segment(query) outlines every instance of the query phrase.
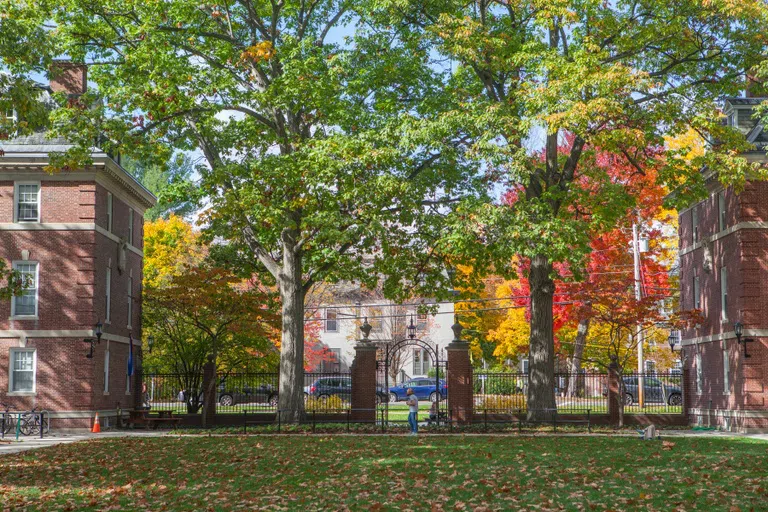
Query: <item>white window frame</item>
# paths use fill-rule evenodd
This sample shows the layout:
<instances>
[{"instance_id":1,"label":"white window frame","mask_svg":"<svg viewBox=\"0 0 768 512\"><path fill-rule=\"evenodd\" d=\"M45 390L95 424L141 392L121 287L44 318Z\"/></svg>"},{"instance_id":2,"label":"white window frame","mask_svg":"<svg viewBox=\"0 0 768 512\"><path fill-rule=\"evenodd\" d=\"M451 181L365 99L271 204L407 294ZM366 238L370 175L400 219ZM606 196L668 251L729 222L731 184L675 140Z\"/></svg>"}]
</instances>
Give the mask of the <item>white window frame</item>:
<instances>
[{"instance_id":1,"label":"white window frame","mask_svg":"<svg viewBox=\"0 0 768 512\"><path fill-rule=\"evenodd\" d=\"M129 208L128 213L128 237L127 241L129 245L134 246L134 225L133 227L134 219L134 210L131 208Z\"/></svg>"},{"instance_id":2,"label":"white window frame","mask_svg":"<svg viewBox=\"0 0 768 512\"><path fill-rule=\"evenodd\" d=\"M105 315L105 324L111 324L111 277L112 279L111 270L111 258L106 269L106 274L105 278L106 280L105 303L106 310Z\"/></svg>"},{"instance_id":3,"label":"white window frame","mask_svg":"<svg viewBox=\"0 0 768 512\"><path fill-rule=\"evenodd\" d=\"M104 379L104 389L103 391L105 395L109 395L109 387L110 365L110 348L108 343L106 349L104 353L104 373L103 371Z\"/></svg>"},{"instance_id":4,"label":"white window frame","mask_svg":"<svg viewBox=\"0 0 768 512\"><path fill-rule=\"evenodd\" d=\"M325 308L325 332L335 333L339 332L338 317L338 311L334 308ZM334 314L333 319L328 315ZM329 327L333 324L333 328Z\"/></svg>"},{"instance_id":5,"label":"white window frame","mask_svg":"<svg viewBox=\"0 0 768 512\"><path fill-rule=\"evenodd\" d=\"M700 276L694 274L693 283L693 303L694 309L701 310L701 293L700 280Z\"/></svg>"},{"instance_id":6,"label":"white window frame","mask_svg":"<svg viewBox=\"0 0 768 512\"><path fill-rule=\"evenodd\" d=\"M111 233L113 226L113 195L111 192L107 192L107 231Z\"/></svg>"},{"instance_id":7,"label":"white window frame","mask_svg":"<svg viewBox=\"0 0 768 512\"><path fill-rule=\"evenodd\" d=\"M36 394L36 384L37 362L37 350L33 348L14 347L10 349L9 353L8 394L12 396L30 396ZM14 375L14 358L15 354L21 352L33 352L33 366L32 370L33 374L32 383L32 391L13 391Z\"/></svg>"},{"instance_id":8,"label":"white window frame","mask_svg":"<svg viewBox=\"0 0 768 512\"><path fill-rule=\"evenodd\" d=\"M12 269L17 270L17 265L22 265L35 264L34 288L35 292L35 310L34 314L30 315L25 314L23 315L16 314L16 297L13 297L11 301L11 319L37 319L39 312L39 291L40 285L39 280L40 266L39 261L23 260L12 261ZM23 289L29 289L28 287Z\"/></svg>"},{"instance_id":9,"label":"white window frame","mask_svg":"<svg viewBox=\"0 0 768 512\"><path fill-rule=\"evenodd\" d=\"M698 243L699 239L699 223L698 208L698 204L692 208L692 230L693 244Z\"/></svg>"},{"instance_id":10,"label":"white window frame","mask_svg":"<svg viewBox=\"0 0 768 512\"><path fill-rule=\"evenodd\" d=\"M700 353L697 353L695 357L696 369L696 380L697 394L701 394L703 389L703 377L702 358Z\"/></svg>"},{"instance_id":11,"label":"white window frame","mask_svg":"<svg viewBox=\"0 0 768 512\"><path fill-rule=\"evenodd\" d=\"M37 223L41 222L41 181L19 181L14 183L14 207L13 218L15 223ZM19 195L20 197L19 187L27 185L37 185L37 220L19 220L18 212L19 204Z\"/></svg>"},{"instance_id":12,"label":"white window frame","mask_svg":"<svg viewBox=\"0 0 768 512\"><path fill-rule=\"evenodd\" d=\"M727 322L728 320L727 307L728 309L728 295L727 291L728 281L728 276L727 267L724 266L720 268L721 309L721 322Z\"/></svg>"},{"instance_id":13,"label":"white window frame","mask_svg":"<svg viewBox=\"0 0 768 512\"><path fill-rule=\"evenodd\" d=\"M723 378L724 394L726 395L730 394L730 360L727 345L724 341L722 350L723 356Z\"/></svg>"},{"instance_id":14,"label":"white window frame","mask_svg":"<svg viewBox=\"0 0 768 512\"><path fill-rule=\"evenodd\" d=\"M725 191L723 190L718 193L718 213L719 231L722 231L726 229L726 214L725 195Z\"/></svg>"},{"instance_id":15,"label":"white window frame","mask_svg":"<svg viewBox=\"0 0 768 512\"><path fill-rule=\"evenodd\" d=\"M132 394L131 393L131 375L128 374L126 370L126 390L125 394L128 395Z\"/></svg>"},{"instance_id":16,"label":"white window frame","mask_svg":"<svg viewBox=\"0 0 768 512\"><path fill-rule=\"evenodd\" d=\"M128 315L127 322L127 328L131 330L132 324L132 316L133 310L132 303L133 297L132 293L133 289L133 279L132 270L130 270L128 278L128 288L127 293L128 291L127 311Z\"/></svg>"}]
</instances>

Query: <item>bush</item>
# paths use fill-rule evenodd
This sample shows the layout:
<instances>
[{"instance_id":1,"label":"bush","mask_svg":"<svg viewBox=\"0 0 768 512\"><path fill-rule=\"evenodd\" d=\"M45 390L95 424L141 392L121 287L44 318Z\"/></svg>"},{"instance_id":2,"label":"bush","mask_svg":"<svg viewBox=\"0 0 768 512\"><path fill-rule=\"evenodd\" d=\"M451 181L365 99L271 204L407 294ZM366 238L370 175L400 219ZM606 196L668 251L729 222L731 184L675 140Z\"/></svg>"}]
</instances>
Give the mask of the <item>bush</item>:
<instances>
[{"instance_id":1,"label":"bush","mask_svg":"<svg viewBox=\"0 0 768 512\"><path fill-rule=\"evenodd\" d=\"M526 409L526 400L525 395L519 394L517 395L484 395L481 400L480 409L491 411L509 411L511 412L518 409Z\"/></svg>"},{"instance_id":2,"label":"bush","mask_svg":"<svg viewBox=\"0 0 768 512\"><path fill-rule=\"evenodd\" d=\"M338 395L334 395L323 399L313 396L306 399L305 406L305 411L330 412L338 412L346 410L348 406Z\"/></svg>"}]
</instances>

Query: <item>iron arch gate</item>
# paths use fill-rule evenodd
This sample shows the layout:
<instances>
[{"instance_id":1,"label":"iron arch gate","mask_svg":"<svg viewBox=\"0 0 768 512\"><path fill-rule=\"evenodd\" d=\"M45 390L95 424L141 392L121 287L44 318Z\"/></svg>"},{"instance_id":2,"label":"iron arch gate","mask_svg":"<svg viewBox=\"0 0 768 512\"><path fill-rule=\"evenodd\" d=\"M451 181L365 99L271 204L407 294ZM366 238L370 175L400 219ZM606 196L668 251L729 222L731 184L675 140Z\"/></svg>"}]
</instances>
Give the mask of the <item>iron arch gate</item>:
<instances>
[{"instance_id":1,"label":"iron arch gate","mask_svg":"<svg viewBox=\"0 0 768 512\"><path fill-rule=\"evenodd\" d=\"M380 347L377 356L377 380L379 389L377 396L388 397L380 403L385 423L407 423L407 407L403 407L402 415L398 402L404 400L406 388L412 387L420 402L419 422L438 425L448 421L447 358L441 357L441 351L437 344L422 340L412 335L407 338L389 343ZM422 355L428 357L430 364L429 369L434 371L434 377L411 377L398 384L391 372L401 373L404 363L401 357L405 354L410 347L420 350ZM430 410L426 415L421 406L425 399L430 403Z\"/></svg>"}]
</instances>

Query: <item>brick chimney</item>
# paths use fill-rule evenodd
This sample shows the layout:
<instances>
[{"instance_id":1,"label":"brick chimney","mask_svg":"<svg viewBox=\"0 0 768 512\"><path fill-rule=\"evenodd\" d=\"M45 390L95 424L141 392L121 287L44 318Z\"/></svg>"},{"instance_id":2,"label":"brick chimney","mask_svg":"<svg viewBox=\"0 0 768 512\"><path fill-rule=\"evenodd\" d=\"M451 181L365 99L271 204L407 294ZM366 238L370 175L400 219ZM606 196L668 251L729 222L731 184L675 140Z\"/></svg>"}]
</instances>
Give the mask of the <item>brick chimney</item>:
<instances>
[{"instance_id":1,"label":"brick chimney","mask_svg":"<svg viewBox=\"0 0 768 512\"><path fill-rule=\"evenodd\" d=\"M87 88L87 66L83 64L79 64L67 61L56 61L51 66L49 73L50 86L53 92L65 92L71 95L80 95L85 93Z\"/></svg>"}]
</instances>

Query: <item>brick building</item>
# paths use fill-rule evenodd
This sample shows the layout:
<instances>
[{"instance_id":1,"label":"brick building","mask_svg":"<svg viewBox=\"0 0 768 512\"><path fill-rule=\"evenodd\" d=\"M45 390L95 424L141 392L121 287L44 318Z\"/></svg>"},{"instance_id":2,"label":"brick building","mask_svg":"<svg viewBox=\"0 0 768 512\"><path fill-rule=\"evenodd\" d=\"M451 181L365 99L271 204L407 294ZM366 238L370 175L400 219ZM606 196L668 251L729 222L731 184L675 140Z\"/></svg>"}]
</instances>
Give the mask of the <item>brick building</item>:
<instances>
[{"instance_id":1,"label":"brick building","mask_svg":"<svg viewBox=\"0 0 768 512\"><path fill-rule=\"evenodd\" d=\"M688 378L687 407L691 423L741 431L768 430L768 182L748 181L743 191L738 194L730 187L724 189L713 172L705 170L710 197L679 213L681 304L682 310L701 309L706 319L699 327L682 331L682 344ZM726 99L725 112L729 125L741 131L756 148L745 156L752 161L765 161L768 133L753 117L754 109L765 99L748 97ZM738 342L734 326L739 321L743 326L742 339L754 340L743 344ZM749 357L745 357L745 345Z\"/></svg>"},{"instance_id":2,"label":"brick building","mask_svg":"<svg viewBox=\"0 0 768 512\"><path fill-rule=\"evenodd\" d=\"M0 143L0 256L16 269L31 278L22 295L0 303L0 401L14 410L44 409L50 412L52 428L90 427L94 415L98 410L103 426L113 423L117 409L133 408L140 395L138 376L141 350L141 300L143 229L143 212L154 204L156 198L106 154L95 148L92 154L93 163L88 168L51 174L45 171L50 153L64 151L71 146L64 140L46 138L42 133ZM69 67L60 80L52 80L50 89L76 94L84 90L86 77L84 68ZM89 345L84 339L93 337L97 322L103 323L103 336L88 359ZM130 335L134 341L134 375L129 378L127 371Z\"/></svg>"}]
</instances>

